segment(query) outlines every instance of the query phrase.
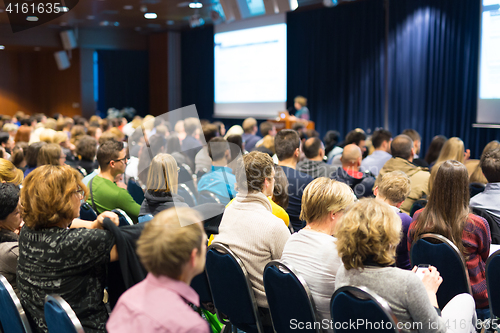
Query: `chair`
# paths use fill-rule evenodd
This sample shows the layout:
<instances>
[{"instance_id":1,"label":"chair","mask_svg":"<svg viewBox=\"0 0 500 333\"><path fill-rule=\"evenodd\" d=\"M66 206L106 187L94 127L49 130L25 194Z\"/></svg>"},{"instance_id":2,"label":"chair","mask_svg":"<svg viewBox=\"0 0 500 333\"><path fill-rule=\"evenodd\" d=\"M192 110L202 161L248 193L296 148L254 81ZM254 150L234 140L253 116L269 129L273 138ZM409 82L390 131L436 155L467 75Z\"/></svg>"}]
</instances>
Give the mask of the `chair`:
<instances>
[{"instance_id":1,"label":"chair","mask_svg":"<svg viewBox=\"0 0 500 333\"><path fill-rule=\"evenodd\" d=\"M207 173L208 173L208 169L207 168L203 168L197 172L196 175L197 179L199 179L204 175Z\"/></svg>"},{"instance_id":2,"label":"chair","mask_svg":"<svg viewBox=\"0 0 500 333\"><path fill-rule=\"evenodd\" d=\"M200 299L200 303L203 308L203 303L213 302L213 298L211 292L207 274L205 269L203 272L193 278L191 282L191 286L198 294Z\"/></svg>"},{"instance_id":3,"label":"chair","mask_svg":"<svg viewBox=\"0 0 500 333\"><path fill-rule=\"evenodd\" d=\"M178 182L180 184L186 184L193 193L197 193L197 186L196 175L193 175L193 173L188 165L184 163L181 164L177 166L179 167Z\"/></svg>"},{"instance_id":4,"label":"chair","mask_svg":"<svg viewBox=\"0 0 500 333\"><path fill-rule=\"evenodd\" d=\"M429 264L436 267L443 279L443 281L436 294L439 307L443 309L446 304L455 296L462 293L467 293L472 294L470 284L468 272L464 258L456 246L448 239L442 235L427 233L419 236L414 242L411 247L410 258L412 266L422 264Z\"/></svg>"},{"instance_id":5,"label":"chair","mask_svg":"<svg viewBox=\"0 0 500 333\"><path fill-rule=\"evenodd\" d=\"M490 229L492 244L500 244L500 219L493 215L489 213L484 209L479 208L475 207L471 207L472 212L476 215L484 218L488 223Z\"/></svg>"},{"instance_id":6,"label":"chair","mask_svg":"<svg viewBox=\"0 0 500 333\"><path fill-rule=\"evenodd\" d=\"M88 203L85 202L81 204L80 211L80 219L88 221L94 221L96 220L98 215L97 214L94 210Z\"/></svg>"},{"instance_id":7,"label":"chair","mask_svg":"<svg viewBox=\"0 0 500 333\"><path fill-rule=\"evenodd\" d=\"M136 202L140 205L141 205L144 199L144 192L142 189L132 177L128 181L127 185L127 189L129 193Z\"/></svg>"},{"instance_id":8,"label":"chair","mask_svg":"<svg viewBox=\"0 0 500 333\"><path fill-rule=\"evenodd\" d=\"M190 207L193 207L197 205L197 201L196 197L189 187L185 184L180 183L178 186L178 193Z\"/></svg>"},{"instance_id":9,"label":"chair","mask_svg":"<svg viewBox=\"0 0 500 333\"><path fill-rule=\"evenodd\" d=\"M307 285L304 279L294 271L293 267L287 266L279 261L271 261L266 266L264 270L263 280L267 298L275 331L280 333L285 332L297 332L290 323L294 320L297 322L310 323L319 322L316 312L313 298ZM313 332L320 333L321 331L318 326L316 329L301 329L301 332ZM293 306L288 305L293 304Z\"/></svg>"},{"instance_id":10,"label":"chair","mask_svg":"<svg viewBox=\"0 0 500 333\"><path fill-rule=\"evenodd\" d=\"M31 328L24 310L20 302L11 285L3 275L0 275L0 321L4 333L32 333Z\"/></svg>"},{"instance_id":11,"label":"chair","mask_svg":"<svg viewBox=\"0 0 500 333\"><path fill-rule=\"evenodd\" d=\"M332 320L334 324L335 332L349 332L353 330L350 325L345 325L353 322L357 324L359 320L363 320L363 324L357 325L354 329L358 332L400 332L397 328L398 321L388 304L384 299L365 287L361 286L345 286L336 290L332 297L330 304L330 309ZM383 321L384 325L380 326Z\"/></svg>"},{"instance_id":12,"label":"chair","mask_svg":"<svg viewBox=\"0 0 500 333\"><path fill-rule=\"evenodd\" d=\"M216 203L221 204L221 200L220 199L217 195L212 192L208 191L200 191L198 195L198 201L200 204L207 203Z\"/></svg>"},{"instance_id":13,"label":"chair","mask_svg":"<svg viewBox=\"0 0 500 333\"><path fill-rule=\"evenodd\" d=\"M49 333L84 333L84 330L80 322L75 313L67 302L61 297L54 294L50 294L45 297L44 311L45 319Z\"/></svg>"},{"instance_id":14,"label":"chair","mask_svg":"<svg viewBox=\"0 0 500 333\"><path fill-rule=\"evenodd\" d=\"M486 262L486 278L487 288L489 303L490 314L492 319L500 317L500 286L498 282L500 278L500 249L489 256L488 260Z\"/></svg>"},{"instance_id":15,"label":"chair","mask_svg":"<svg viewBox=\"0 0 500 333\"><path fill-rule=\"evenodd\" d=\"M410 216L413 217L414 213L422 208L424 208L425 207L427 203L427 199L422 199L415 201L412 206L410 212Z\"/></svg>"},{"instance_id":16,"label":"chair","mask_svg":"<svg viewBox=\"0 0 500 333\"><path fill-rule=\"evenodd\" d=\"M112 212L116 213L118 215L119 219L119 226L133 225L134 223L127 213L122 210L122 209L117 208L112 210Z\"/></svg>"},{"instance_id":17,"label":"chair","mask_svg":"<svg viewBox=\"0 0 500 333\"><path fill-rule=\"evenodd\" d=\"M208 248L206 262L206 270L208 277L210 288L217 311L217 316L220 322L224 324L230 324L248 333L262 333L263 329L254 295L246 269L240 259L226 246L218 243L214 243ZM223 313L230 321L223 318Z\"/></svg>"}]
</instances>

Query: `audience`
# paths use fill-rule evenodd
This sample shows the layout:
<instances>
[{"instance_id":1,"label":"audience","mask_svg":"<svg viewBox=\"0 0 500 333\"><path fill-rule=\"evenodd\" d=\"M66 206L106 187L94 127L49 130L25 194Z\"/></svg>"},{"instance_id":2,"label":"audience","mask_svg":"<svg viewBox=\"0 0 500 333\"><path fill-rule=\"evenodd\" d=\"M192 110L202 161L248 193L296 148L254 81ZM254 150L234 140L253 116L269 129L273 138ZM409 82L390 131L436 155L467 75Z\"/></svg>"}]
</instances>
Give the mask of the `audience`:
<instances>
[{"instance_id":1,"label":"audience","mask_svg":"<svg viewBox=\"0 0 500 333\"><path fill-rule=\"evenodd\" d=\"M468 173L464 165L458 161L448 160L440 165L426 206L415 213L408 234L408 251L419 235L429 232L443 235L455 244L466 260L467 267L473 294L477 309L488 308L488 299L485 275L485 263L489 254L491 239L490 230L487 223L483 218L470 213L469 204Z\"/></svg>"},{"instance_id":2,"label":"audience","mask_svg":"<svg viewBox=\"0 0 500 333\"><path fill-rule=\"evenodd\" d=\"M320 322L325 319L330 321L330 301L335 289L335 278L337 270L341 265L341 261L338 255L335 243L335 229L346 207L354 202L354 196L351 188L344 184L321 176L309 183L305 189L302 199L301 219L306 221L306 227L290 236L284 248L281 259L285 264L290 265L304 278L312 294Z\"/></svg>"},{"instance_id":3,"label":"audience","mask_svg":"<svg viewBox=\"0 0 500 333\"><path fill-rule=\"evenodd\" d=\"M476 160L472 161L470 159L466 165L470 176L469 180L471 184L474 183L487 184L488 182L481 168L480 164L480 160ZM482 153L481 158L487 154L490 151L500 148L500 141L494 140L487 144L484 148Z\"/></svg>"},{"instance_id":4,"label":"audience","mask_svg":"<svg viewBox=\"0 0 500 333\"><path fill-rule=\"evenodd\" d=\"M377 199L390 205L400 218L402 223L402 238L396 250L396 266L403 269L411 269L407 240L408 230L412 220L408 214L401 212L400 208L406 198L410 192L411 186L409 177L403 171L393 171L383 175L378 185L374 188L374 193Z\"/></svg>"},{"instance_id":5,"label":"audience","mask_svg":"<svg viewBox=\"0 0 500 333\"><path fill-rule=\"evenodd\" d=\"M442 148L447 139L445 136L441 135L436 135L432 140L430 144L426 154L425 159L426 162L429 166L434 165L440 154Z\"/></svg>"},{"instance_id":6,"label":"audience","mask_svg":"<svg viewBox=\"0 0 500 333\"><path fill-rule=\"evenodd\" d=\"M416 130L412 129L407 129L400 133L406 135L409 137L413 140L413 144L414 152L413 159L412 163L418 166L424 167L428 167L429 166L425 160L419 157L420 152L421 148L421 139L420 135Z\"/></svg>"},{"instance_id":7,"label":"audience","mask_svg":"<svg viewBox=\"0 0 500 333\"><path fill-rule=\"evenodd\" d=\"M10 136L8 132L0 132L0 149L4 149L4 158L6 159L10 159L12 150L14 147L15 143L11 136Z\"/></svg>"},{"instance_id":8,"label":"audience","mask_svg":"<svg viewBox=\"0 0 500 333\"><path fill-rule=\"evenodd\" d=\"M97 140L91 136L87 135L79 140L76 147L76 152L79 159L77 163L82 168L86 171L87 175L92 173L96 169L100 166L99 165L95 158L96 158L97 148Z\"/></svg>"},{"instance_id":9,"label":"audience","mask_svg":"<svg viewBox=\"0 0 500 333\"><path fill-rule=\"evenodd\" d=\"M192 309L190 305L200 306L199 296L190 286L191 280L197 275L203 272L205 264L207 238L200 222L200 216L194 211L186 208L164 210L145 226L137 244L137 253L143 265L148 272L146 279L132 287L121 296L106 326L108 332L112 333L161 332L210 332L208 325L197 312Z\"/></svg>"},{"instance_id":10,"label":"audience","mask_svg":"<svg viewBox=\"0 0 500 333\"><path fill-rule=\"evenodd\" d=\"M376 199L363 199L353 205L345 212L336 235L337 239L337 249L343 263L336 275L335 288L339 288L347 285L362 286L366 287L387 301L402 328L415 327L423 327L417 331L428 332L475 332L475 319L474 302L470 294L460 294L451 299L445 307L439 311L436 293L443 280L436 268L431 266L424 273L422 280L415 274L416 266L412 272L391 266L395 263L396 246L400 243L401 235L401 221L392 208ZM415 330L406 329L401 332L414 332Z\"/></svg>"},{"instance_id":11,"label":"audience","mask_svg":"<svg viewBox=\"0 0 500 333\"><path fill-rule=\"evenodd\" d=\"M289 203L287 211L290 217L290 222L295 232L299 230L304 226L304 222L300 218L302 195L305 187L314 179L310 176L295 169L299 160L300 150L300 138L296 131L292 130L282 130L275 136L275 143L276 153L279 163L287 177L289 185L288 189L289 199Z\"/></svg>"},{"instance_id":12,"label":"audience","mask_svg":"<svg viewBox=\"0 0 500 333\"><path fill-rule=\"evenodd\" d=\"M342 148L338 146L337 145L340 139L340 135L338 131L331 130L326 133L326 134L323 139L323 140L325 147L326 160L329 161L333 158L332 157L342 152Z\"/></svg>"},{"instance_id":13,"label":"audience","mask_svg":"<svg viewBox=\"0 0 500 333\"><path fill-rule=\"evenodd\" d=\"M5 159L1 158L0 159L0 183L11 183L18 186L22 183L24 178L23 173L20 169L18 169L9 161Z\"/></svg>"},{"instance_id":14,"label":"audience","mask_svg":"<svg viewBox=\"0 0 500 333\"><path fill-rule=\"evenodd\" d=\"M37 167L45 165L64 165L66 161L66 155L62 151L61 147L57 144L53 143L48 143L40 148L37 158Z\"/></svg>"},{"instance_id":15,"label":"audience","mask_svg":"<svg viewBox=\"0 0 500 333\"><path fill-rule=\"evenodd\" d=\"M256 119L252 118L246 118L243 122L242 126L244 131L243 135L242 133L242 138L245 143L245 149L248 151L252 151L255 147L257 142L263 138L255 134L258 132L257 122Z\"/></svg>"},{"instance_id":16,"label":"audience","mask_svg":"<svg viewBox=\"0 0 500 333\"><path fill-rule=\"evenodd\" d=\"M324 162L325 152L325 148L323 144L319 138L308 138L302 147L305 157L305 159L297 163L297 170L301 172L309 174L313 178L323 177L332 178L333 173L335 173L337 169L335 167L328 164Z\"/></svg>"},{"instance_id":17,"label":"audience","mask_svg":"<svg viewBox=\"0 0 500 333\"><path fill-rule=\"evenodd\" d=\"M263 138L258 141L254 147L258 147L262 146L266 137L270 138L274 138L276 136L277 132L275 125L271 122L269 121L265 121L260 124L259 129L261 134Z\"/></svg>"},{"instance_id":18,"label":"audience","mask_svg":"<svg viewBox=\"0 0 500 333\"><path fill-rule=\"evenodd\" d=\"M31 144L30 144L27 150L26 155L26 169L24 172L24 177L26 177L30 172L34 170L37 166L38 155L41 148L42 147L48 143L42 142L36 142Z\"/></svg>"},{"instance_id":19,"label":"audience","mask_svg":"<svg viewBox=\"0 0 500 333\"><path fill-rule=\"evenodd\" d=\"M436 163L443 162L449 160L455 160L463 164L464 164L470 155L470 150L465 151L463 142L460 138L452 137L445 142L442 148L439 156L437 160L436 159Z\"/></svg>"},{"instance_id":20,"label":"audience","mask_svg":"<svg viewBox=\"0 0 500 333\"><path fill-rule=\"evenodd\" d=\"M366 134L361 129L356 129L351 131L346 135L345 140L342 147L344 147L350 144L354 144L358 146L361 150L362 154L366 152ZM336 167L337 168L343 166L340 158L343 150L338 149L337 152L328 163Z\"/></svg>"},{"instance_id":21,"label":"audience","mask_svg":"<svg viewBox=\"0 0 500 333\"><path fill-rule=\"evenodd\" d=\"M288 207L289 202L288 189L288 180L283 170L279 165L275 165L275 173L274 180L275 180L273 192L270 202L272 207L272 213L276 216L284 221L286 226L289 227L290 218L286 210Z\"/></svg>"},{"instance_id":22,"label":"audience","mask_svg":"<svg viewBox=\"0 0 500 333\"><path fill-rule=\"evenodd\" d=\"M411 191L406 199L400 207L400 208L404 213L409 214L413 203L429 193L428 186L430 174L426 168L417 166L412 163L415 152L413 140L408 136L403 134L395 137L391 144L391 150L393 158L386 162L383 168L381 169L374 186L377 186L380 181L382 176L386 173L399 170L404 172L410 179L411 187Z\"/></svg>"},{"instance_id":23,"label":"audience","mask_svg":"<svg viewBox=\"0 0 500 333\"><path fill-rule=\"evenodd\" d=\"M191 162L194 166L195 158L196 154L202 149L202 144L199 140L201 127L200 122L197 118L192 117L184 119L184 127L186 136L181 142L181 146L182 150L186 156L190 159Z\"/></svg>"},{"instance_id":24,"label":"audience","mask_svg":"<svg viewBox=\"0 0 500 333\"><path fill-rule=\"evenodd\" d=\"M384 129L379 129L375 131L374 130L371 140L374 149L375 149L373 153L368 156L362 161L361 166L363 170L371 172L376 178L384 165L392 156L390 153L390 146L392 139L392 133Z\"/></svg>"},{"instance_id":25,"label":"audience","mask_svg":"<svg viewBox=\"0 0 500 333\"><path fill-rule=\"evenodd\" d=\"M201 171L205 171L205 172L211 168L212 162L208 152L208 145L206 145L195 155L195 174ZM203 126L202 125L202 130L205 140L207 144L211 139L219 136L218 127L212 124L208 124Z\"/></svg>"}]
</instances>

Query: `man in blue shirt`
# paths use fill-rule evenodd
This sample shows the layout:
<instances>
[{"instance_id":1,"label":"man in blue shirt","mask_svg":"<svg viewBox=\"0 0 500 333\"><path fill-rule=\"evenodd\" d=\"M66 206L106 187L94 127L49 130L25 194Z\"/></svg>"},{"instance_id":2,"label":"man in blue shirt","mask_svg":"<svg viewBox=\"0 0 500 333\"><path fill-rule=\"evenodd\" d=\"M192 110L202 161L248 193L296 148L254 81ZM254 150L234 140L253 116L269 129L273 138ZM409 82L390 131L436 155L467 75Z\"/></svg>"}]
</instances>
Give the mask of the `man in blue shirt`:
<instances>
[{"instance_id":1,"label":"man in blue shirt","mask_svg":"<svg viewBox=\"0 0 500 333\"><path fill-rule=\"evenodd\" d=\"M262 139L261 137L256 135L257 131L258 131L256 119L252 118L248 118L246 119L245 119L242 125L244 132L242 136L243 141L244 140L245 144L245 148L248 152L252 151L255 147L257 142L261 140Z\"/></svg>"},{"instance_id":2,"label":"man in blue shirt","mask_svg":"<svg viewBox=\"0 0 500 333\"><path fill-rule=\"evenodd\" d=\"M390 146L392 139L392 133L384 129L380 129L373 132L372 139L372 144L375 149L375 151L364 159L361 164L362 171L370 171L375 177L378 176L379 172L387 161L393 156L390 153Z\"/></svg>"},{"instance_id":3,"label":"man in blue shirt","mask_svg":"<svg viewBox=\"0 0 500 333\"><path fill-rule=\"evenodd\" d=\"M236 193L235 186L236 178L232 172L231 168L227 167L228 160L230 159L230 151L228 141L220 137L215 137L210 140L208 144L208 149L209 155L212 160L212 166L210 172L202 176L198 182L198 192L202 195L203 190L215 194L220 201L220 203L225 205L231 201L235 197Z\"/></svg>"}]
</instances>

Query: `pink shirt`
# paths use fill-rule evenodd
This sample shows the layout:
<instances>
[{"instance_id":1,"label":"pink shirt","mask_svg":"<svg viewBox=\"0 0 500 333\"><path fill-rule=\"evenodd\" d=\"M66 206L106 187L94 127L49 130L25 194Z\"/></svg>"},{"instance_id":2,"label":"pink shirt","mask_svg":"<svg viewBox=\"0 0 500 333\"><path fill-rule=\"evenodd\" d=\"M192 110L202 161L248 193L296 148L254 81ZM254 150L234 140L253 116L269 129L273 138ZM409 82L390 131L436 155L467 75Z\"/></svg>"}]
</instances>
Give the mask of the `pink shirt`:
<instances>
[{"instance_id":1,"label":"pink shirt","mask_svg":"<svg viewBox=\"0 0 500 333\"><path fill-rule=\"evenodd\" d=\"M106 327L108 332L125 333L129 332L134 333L141 332L145 333L154 332L198 332L209 333L209 327L207 322L186 303L189 302L199 307L199 296L192 288L183 282L175 280L165 276L156 277L150 272L145 279L128 290L121 296L108 321Z\"/></svg>"}]
</instances>

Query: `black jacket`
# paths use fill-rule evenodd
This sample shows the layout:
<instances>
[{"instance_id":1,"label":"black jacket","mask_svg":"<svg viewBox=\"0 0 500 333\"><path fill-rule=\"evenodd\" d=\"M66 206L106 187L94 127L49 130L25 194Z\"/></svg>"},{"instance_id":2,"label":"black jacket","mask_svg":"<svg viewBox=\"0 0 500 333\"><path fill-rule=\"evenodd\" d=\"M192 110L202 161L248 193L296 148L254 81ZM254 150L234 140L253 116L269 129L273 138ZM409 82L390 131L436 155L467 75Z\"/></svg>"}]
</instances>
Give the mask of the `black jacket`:
<instances>
[{"instance_id":1,"label":"black jacket","mask_svg":"<svg viewBox=\"0 0 500 333\"><path fill-rule=\"evenodd\" d=\"M368 197L373 196L372 189L375 183L376 178L369 172L363 173L363 177L360 179L355 178L351 176L341 167L339 167L336 173L332 174L332 178L338 181L345 183L350 186L353 190L357 198Z\"/></svg>"},{"instance_id":2,"label":"black jacket","mask_svg":"<svg viewBox=\"0 0 500 333\"><path fill-rule=\"evenodd\" d=\"M156 192L148 190L145 193L145 198L141 206L139 216L150 214L154 216L155 215L164 210L174 207L189 207L184 201L184 200L180 195L169 192Z\"/></svg>"}]
</instances>

